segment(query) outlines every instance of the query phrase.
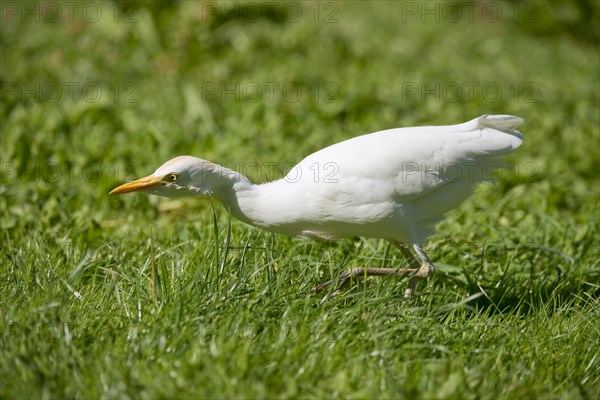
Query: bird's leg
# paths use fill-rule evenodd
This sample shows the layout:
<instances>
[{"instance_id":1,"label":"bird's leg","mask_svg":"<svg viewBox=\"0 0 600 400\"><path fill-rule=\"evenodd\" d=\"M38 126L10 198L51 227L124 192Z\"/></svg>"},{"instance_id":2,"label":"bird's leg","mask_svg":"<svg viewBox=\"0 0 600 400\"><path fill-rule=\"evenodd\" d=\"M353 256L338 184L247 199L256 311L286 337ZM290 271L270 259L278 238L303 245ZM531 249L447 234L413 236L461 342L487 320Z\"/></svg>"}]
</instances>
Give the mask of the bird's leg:
<instances>
[{"instance_id":1,"label":"bird's leg","mask_svg":"<svg viewBox=\"0 0 600 400\"><path fill-rule=\"evenodd\" d=\"M419 266L418 262L405 244L394 242L401 251L411 266L411 270L416 271L409 281L407 289L405 290L404 297L409 298L411 297L420 279L428 278L435 270L435 267L419 244L413 244L413 248L423 263Z\"/></svg>"},{"instance_id":2,"label":"bird's leg","mask_svg":"<svg viewBox=\"0 0 600 400\"><path fill-rule=\"evenodd\" d=\"M404 297L407 298L411 297L414 290L419 279L425 278L431 274L434 270L433 265L419 245L412 245L423 262L421 266L404 243L393 242L400 249L404 256L410 264L410 268L369 268L361 267L351 268L342 273L337 279L333 279L325 282L312 289L311 293L315 294L323 290L328 288L337 282L339 287L332 293L332 296L339 294L342 288L353 279L362 275L365 276L411 276L408 287L405 292Z\"/></svg>"}]
</instances>

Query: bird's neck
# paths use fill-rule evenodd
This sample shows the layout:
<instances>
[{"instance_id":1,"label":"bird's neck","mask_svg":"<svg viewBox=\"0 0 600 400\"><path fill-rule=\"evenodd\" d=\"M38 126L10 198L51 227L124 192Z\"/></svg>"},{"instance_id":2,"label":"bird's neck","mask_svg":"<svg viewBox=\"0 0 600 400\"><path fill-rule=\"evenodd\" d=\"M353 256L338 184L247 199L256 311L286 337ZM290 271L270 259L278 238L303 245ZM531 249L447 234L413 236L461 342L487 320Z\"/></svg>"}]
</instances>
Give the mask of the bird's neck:
<instances>
[{"instance_id":1,"label":"bird's neck","mask_svg":"<svg viewBox=\"0 0 600 400\"><path fill-rule=\"evenodd\" d=\"M214 195L222 204L235 218L254 225L252 217L245 206L245 202L239 200L254 196L257 185L251 183L247 178L240 174L239 175L240 178L233 182L228 186L223 187L219 190L215 191Z\"/></svg>"},{"instance_id":2,"label":"bird's neck","mask_svg":"<svg viewBox=\"0 0 600 400\"><path fill-rule=\"evenodd\" d=\"M277 227L284 222L278 220L283 217L292 218L289 214L298 211L298 207L293 205L299 202L302 196L294 191L296 185L287 185L284 179L262 184L253 184L244 176L232 170L228 170L223 185L212 193L234 217L249 224L273 231L278 231Z\"/></svg>"},{"instance_id":3,"label":"bird's neck","mask_svg":"<svg viewBox=\"0 0 600 400\"><path fill-rule=\"evenodd\" d=\"M205 195L217 198L228 211L236 218L248 223L253 224L252 216L244 200L254 198L257 192L257 185L251 183L247 177L233 170L220 166L217 173L211 179L210 189Z\"/></svg>"}]
</instances>

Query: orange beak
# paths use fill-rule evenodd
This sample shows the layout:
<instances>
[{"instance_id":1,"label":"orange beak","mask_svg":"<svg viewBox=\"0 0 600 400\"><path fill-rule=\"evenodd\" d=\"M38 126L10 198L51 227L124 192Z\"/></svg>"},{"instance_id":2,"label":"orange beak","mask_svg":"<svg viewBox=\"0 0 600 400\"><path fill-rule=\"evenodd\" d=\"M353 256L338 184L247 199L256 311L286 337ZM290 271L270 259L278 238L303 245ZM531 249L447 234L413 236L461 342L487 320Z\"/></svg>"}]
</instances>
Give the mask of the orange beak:
<instances>
[{"instance_id":1,"label":"orange beak","mask_svg":"<svg viewBox=\"0 0 600 400\"><path fill-rule=\"evenodd\" d=\"M121 194L126 193L139 191L143 191L149 189L162 185L164 182L161 177L152 176L148 176L122 185L117 187L110 192L109 195Z\"/></svg>"}]
</instances>

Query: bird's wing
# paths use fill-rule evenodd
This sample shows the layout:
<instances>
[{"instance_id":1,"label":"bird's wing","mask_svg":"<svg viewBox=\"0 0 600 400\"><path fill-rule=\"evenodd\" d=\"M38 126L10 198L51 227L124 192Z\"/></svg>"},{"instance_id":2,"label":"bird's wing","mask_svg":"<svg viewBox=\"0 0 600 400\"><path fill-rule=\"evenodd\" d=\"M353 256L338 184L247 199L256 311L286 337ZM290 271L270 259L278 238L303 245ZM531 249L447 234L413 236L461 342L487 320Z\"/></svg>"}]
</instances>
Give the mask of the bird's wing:
<instances>
[{"instance_id":1,"label":"bird's wing","mask_svg":"<svg viewBox=\"0 0 600 400\"><path fill-rule=\"evenodd\" d=\"M459 125L403 128L382 131L353 138L325 148L305 158L291 171L287 178L293 179L300 172L305 183L311 184L313 193L320 191L315 186L321 187L322 196L338 202L345 197L350 202L359 202L383 200L392 198L414 200L452 182L472 180L471 187L481 180L480 176L468 176L485 166L486 159L512 152L522 144L522 137L515 128L524 120L518 117L506 115L484 115L471 121Z\"/></svg>"}]
</instances>

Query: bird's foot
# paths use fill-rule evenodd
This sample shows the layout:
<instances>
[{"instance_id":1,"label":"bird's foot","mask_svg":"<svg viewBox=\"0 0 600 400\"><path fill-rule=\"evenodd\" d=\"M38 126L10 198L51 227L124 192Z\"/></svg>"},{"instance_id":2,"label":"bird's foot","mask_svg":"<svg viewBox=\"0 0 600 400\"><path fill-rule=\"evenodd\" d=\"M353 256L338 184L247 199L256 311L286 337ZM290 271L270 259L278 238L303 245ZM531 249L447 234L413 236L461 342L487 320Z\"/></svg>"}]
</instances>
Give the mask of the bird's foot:
<instances>
[{"instance_id":1,"label":"bird's foot","mask_svg":"<svg viewBox=\"0 0 600 400\"><path fill-rule=\"evenodd\" d=\"M429 277L434 271L434 266L430 263L423 263L417 271L410 279L407 288L404 293L404 298L407 299L411 298L418 283L421 279L425 279Z\"/></svg>"}]
</instances>

